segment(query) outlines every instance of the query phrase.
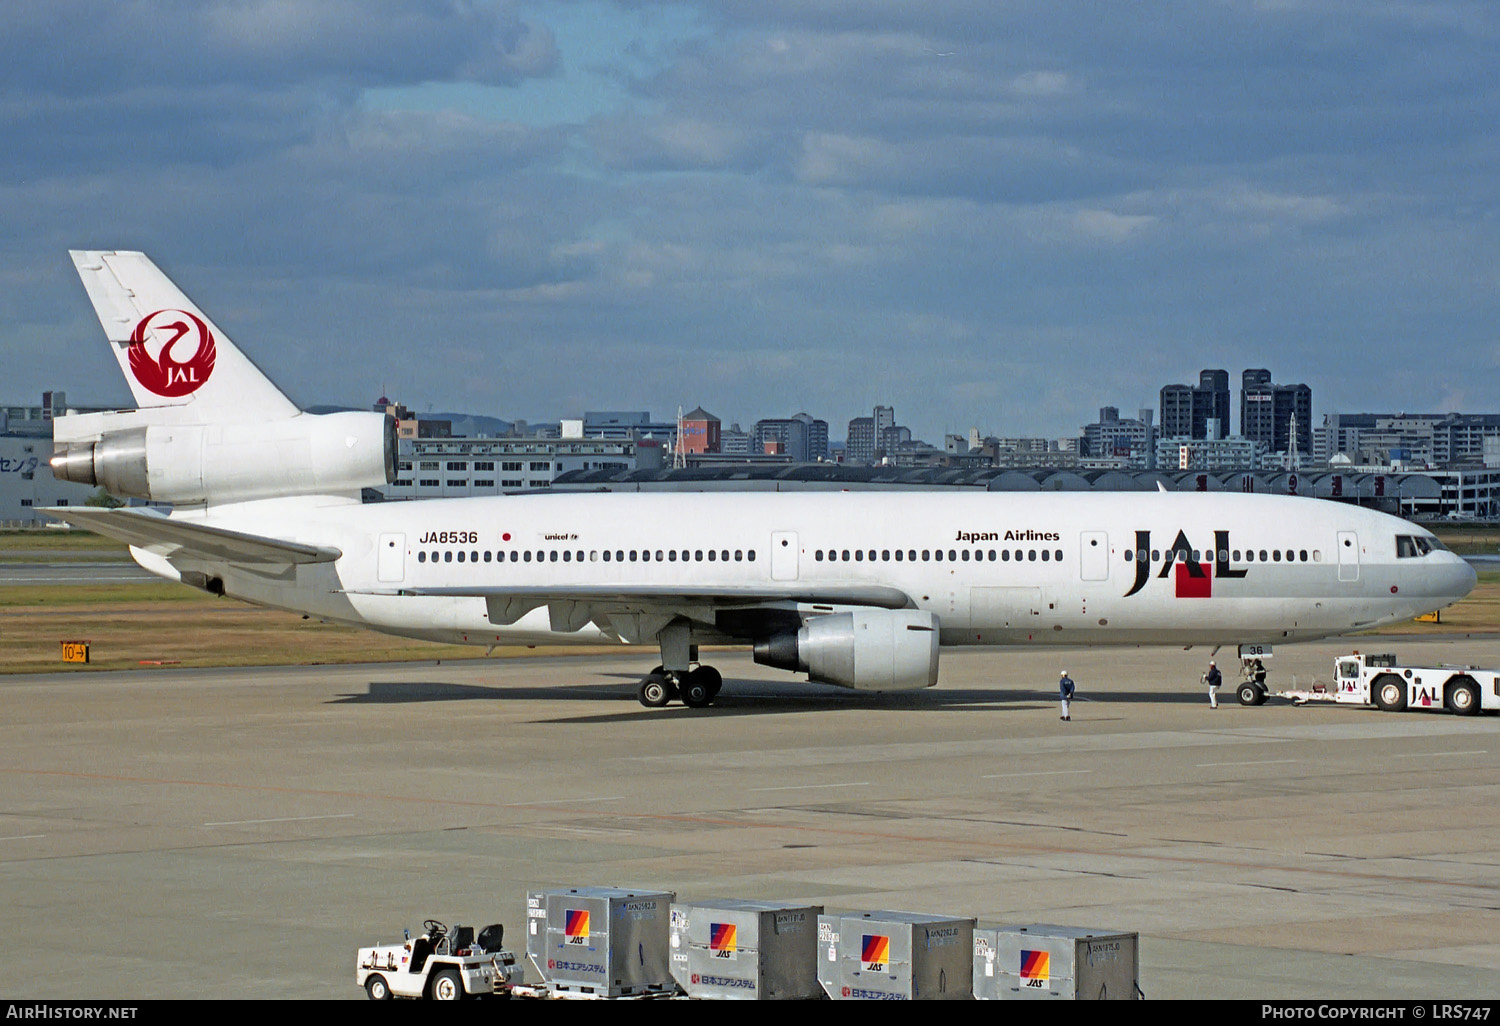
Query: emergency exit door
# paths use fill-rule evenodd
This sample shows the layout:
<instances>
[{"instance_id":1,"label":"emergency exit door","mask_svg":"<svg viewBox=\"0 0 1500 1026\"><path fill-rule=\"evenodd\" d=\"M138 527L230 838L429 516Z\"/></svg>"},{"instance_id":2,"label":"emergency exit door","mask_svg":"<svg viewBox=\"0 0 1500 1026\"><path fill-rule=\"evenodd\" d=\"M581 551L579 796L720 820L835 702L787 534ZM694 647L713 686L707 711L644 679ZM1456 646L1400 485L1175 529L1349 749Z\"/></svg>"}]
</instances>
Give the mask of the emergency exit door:
<instances>
[{"instance_id":1,"label":"emergency exit door","mask_svg":"<svg viewBox=\"0 0 1500 1026\"><path fill-rule=\"evenodd\" d=\"M1109 574L1109 554L1107 533L1103 532L1086 531L1080 534L1080 569L1081 579L1085 581L1107 581Z\"/></svg>"},{"instance_id":2,"label":"emergency exit door","mask_svg":"<svg viewBox=\"0 0 1500 1026\"><path fill-rule=\"evenodd\" d=\"M792 581L798 579L799 567L798 536L796 532L773 532L771 539L771 578L777 581Z\"/></svg>"},{"instance_id":3,"label":"emergency exit door","mask_svg":"<svg viewBox=\"0 0 1500 1026\"><path fill-rule=\"evenodd\" d=\"M377 563L377 580L382 583L398 583L403 580L405 557L404 533L387 533L379 535Z\"/></svg>"},{"instance_id":4,"label":"emergency exit door","mask_svg":"<svg viewBox=\"0 0 1500 1026\"><path fill-rule=\"evenodd\" d=\"M1338 533L1338 579L1342 582L1353 582L1359 579L1359 545L1356 532L1342 531Z\"/></svg>"}]
</instances>

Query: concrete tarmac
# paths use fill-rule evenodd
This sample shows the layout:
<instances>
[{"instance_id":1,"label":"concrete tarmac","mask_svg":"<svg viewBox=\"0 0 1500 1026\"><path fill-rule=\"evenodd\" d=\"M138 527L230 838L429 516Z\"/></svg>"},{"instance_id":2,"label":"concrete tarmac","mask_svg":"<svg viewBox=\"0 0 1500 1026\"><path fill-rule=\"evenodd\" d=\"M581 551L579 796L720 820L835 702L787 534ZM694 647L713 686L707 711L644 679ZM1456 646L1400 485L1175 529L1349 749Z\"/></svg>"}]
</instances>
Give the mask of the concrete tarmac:
<instances>
[{"instance_id":1,"label":"concrete tarmac","mask_svg":"<svg viewBox=\"0 0 1500 1026\"><path fill-rule=\"evenodd\" d=\"M1141 933L1141 986L1149 998L1492 998L1500 994L1500 719L1276 704L1244 709L1226 686L1214 712L1198 682L1206 650L945 650L939 688L875 697L802 683L736 653L704 654L727 678L715 708L646 710L635 702L635 681L656 661L651 653L417 664L59 674L0 677L0 901L7 939L0 991L12 998L363 997L352 981L356 946L398 939L425 918L506 925L509 947L523 951L527 889L604 884L676 891L682 899L738 897L961 914L1004 923L1047 922ZM1405 659L1500 664L1500 639L1330 642L1280 648L1271 663L1273 686L1327 679L1335 653L1393 646ZM1079 683L1072 722L1060 722L1054 682L1063 668Z\"/></svg>"}]
</instances>

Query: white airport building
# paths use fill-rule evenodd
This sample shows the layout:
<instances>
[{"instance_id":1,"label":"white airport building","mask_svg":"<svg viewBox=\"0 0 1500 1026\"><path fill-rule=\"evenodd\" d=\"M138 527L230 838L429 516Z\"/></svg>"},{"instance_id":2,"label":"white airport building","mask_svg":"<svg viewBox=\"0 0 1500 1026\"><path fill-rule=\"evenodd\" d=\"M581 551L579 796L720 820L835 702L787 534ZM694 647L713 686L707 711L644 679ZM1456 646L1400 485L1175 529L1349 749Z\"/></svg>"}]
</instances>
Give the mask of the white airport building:
<instances>
[{"instance_id":1,"label":"white airport building","mask_svg":"<svg viewBox=\"0 0 1500 1026\"><path fill-rule=\"evenodd\" d=\"M570 471L622 471L635 469L642 455L651 466L661 465L661 443L623 439L545 438L442 438L399 438L396 481L380 490L385 498L395 500L501 494L549 487L557 477Z\"/></svg>"},{"instance_id":2,"label":"white airport building","mask_svg":"<svg viewBox=\"0 0 1500 1026\"><path fill-rule=\"evenodd\" d=\"M46 392L41 405L0 405L0 527L20 527L53 522L35 510L49 506L84 505L96 492L95 488L54 479L49 462L52 455L52 418L54 410L60 414L65 410L65 395L61 392Z\"/></svg>"}]
</instances>

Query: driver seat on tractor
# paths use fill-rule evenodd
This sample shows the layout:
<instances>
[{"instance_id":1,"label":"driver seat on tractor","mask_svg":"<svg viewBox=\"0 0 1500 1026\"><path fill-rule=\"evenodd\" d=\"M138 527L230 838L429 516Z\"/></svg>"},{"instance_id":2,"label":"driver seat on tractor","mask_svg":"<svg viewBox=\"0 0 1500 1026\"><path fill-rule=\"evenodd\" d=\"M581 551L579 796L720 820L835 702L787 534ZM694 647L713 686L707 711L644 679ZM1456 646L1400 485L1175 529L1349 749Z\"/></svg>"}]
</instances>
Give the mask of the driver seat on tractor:
<instances>
[{"instance_id":1,"label":"driver seat on tractor","mask_svg":"<svg viewBox=\"0 0 1500 1026\"><path fill-rule=\"evenodd\" d=\"M433 945L426 935L420 935L412 943L412 955L410 971L414 974L419 974L423 969L428 958L433 952Z\"/></svg>"}]
</instances>

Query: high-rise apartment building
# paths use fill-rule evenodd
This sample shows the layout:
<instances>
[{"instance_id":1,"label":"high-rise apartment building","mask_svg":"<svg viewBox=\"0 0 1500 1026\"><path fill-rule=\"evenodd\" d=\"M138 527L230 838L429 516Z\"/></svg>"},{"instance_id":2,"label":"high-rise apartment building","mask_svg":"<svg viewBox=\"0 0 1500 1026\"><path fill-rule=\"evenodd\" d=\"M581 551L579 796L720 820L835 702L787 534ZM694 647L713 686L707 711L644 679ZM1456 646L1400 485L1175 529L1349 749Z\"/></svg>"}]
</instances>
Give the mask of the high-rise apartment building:
<instances>
[{"instance_id":1,"label":"high-rise apartment building","mask_svg":"<svg viewBox=\"0 0 1500 1026\"><path fill-rule=\"evenodd\" d=\"M1242 378L1240 413L1240 435L1248 439L1265 443L1272 453L1286 453L1292 448L1293 427L1295 423L1295 446L1299 454L1310 457L1313 448L1312 395L1310 387L1304 384L1280 385L1273 383L1269 369L1245 369Z\"/></svg>"},{"instance_id":2,"label":"high-rise apartment building","mask_svg":"<svg viewBox=\"0 0 1500 1026\"><path fill-rule=\"evenodd\" d=\"M756 453L771 451L788 454L795 462L813 462L827 459L829 454L828 423L803 412L786 419L764 419L756 423L752 431L751 450ZM768 450L764 447L771 442L776 448Z\"/></svg>"},{"instance_id":3,"label":"high-rise apartment building","mask_svg":"<svg viewBox=\"0 0 1500 1026\"><path fill-rule=\"evenodd\" d=\"M1179 384L1166 385L1160 392L1161 415L1160 420L1160 433L1162 438L1223 439L1230 433L1230 395L1228 371L1220 369L1206 369L1201 371L1197 387Z\"/></svg>"},{"instance_id":4,"label":"high-rise apartment building","mask_svg":"<svg viewBox=\"0 0 1500 1026\"><path fill-rule=\"evenodd\" d=\"M875 422L873 417L857 417L849 422L845 448L845 462L849 464L868 464L873 462L875 449Z\"/></svg>"}]
</instances>

